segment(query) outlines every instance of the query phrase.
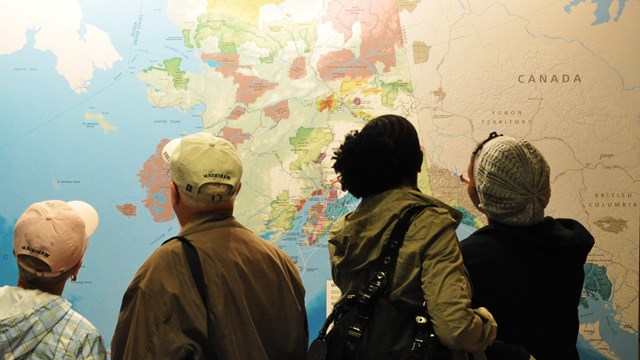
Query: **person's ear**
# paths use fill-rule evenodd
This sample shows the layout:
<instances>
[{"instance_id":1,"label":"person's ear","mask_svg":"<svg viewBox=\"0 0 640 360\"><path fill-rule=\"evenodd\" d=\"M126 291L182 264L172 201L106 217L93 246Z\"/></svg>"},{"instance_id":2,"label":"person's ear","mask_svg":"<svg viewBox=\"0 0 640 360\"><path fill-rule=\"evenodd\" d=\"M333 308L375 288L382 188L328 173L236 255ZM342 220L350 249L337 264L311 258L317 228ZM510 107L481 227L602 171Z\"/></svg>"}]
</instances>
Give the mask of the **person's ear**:
<instances>
[{"instance_id":1,"label":"person's ear","mask_svg":"<svg viewBox=\"0 0 640 360\"><path fill-rule=\"evenodd\" d=\"M236 190L235 191L234 195L237 195L239 192L242 186L242 182L239 182Z\"/></svg>"},{"instance_id":2,"label":"person's ear","mask_svg":"<svg viewBox=\"0 0 640 360\"><path fill-rule=\"evenodd\" d=\"M172 180L171 185L171 197L172 205L175 206L179 204L180 202L180 194L178 190L177 186Z\"/></svg>"},{"instance_id":3,"label":"person's ear","mask_svg":"<svg viewBox=\"0 0 640 360\"><path fill-rule=\"evenodd\" d=\"M81 259L72 269L72 275L77 277L78 274L81 267L82 267L83 259Z\"/></svg>"}]
</instances>

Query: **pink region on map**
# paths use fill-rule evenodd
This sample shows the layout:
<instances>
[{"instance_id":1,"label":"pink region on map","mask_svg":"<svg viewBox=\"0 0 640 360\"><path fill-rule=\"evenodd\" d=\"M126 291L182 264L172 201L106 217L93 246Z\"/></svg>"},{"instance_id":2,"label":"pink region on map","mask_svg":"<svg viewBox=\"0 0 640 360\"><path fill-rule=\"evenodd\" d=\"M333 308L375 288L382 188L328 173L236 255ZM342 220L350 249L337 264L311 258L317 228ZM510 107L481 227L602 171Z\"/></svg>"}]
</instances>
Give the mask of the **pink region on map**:
<instances>
[{"instance_id":1,"label":"pink region on map","mask_svg":"<svg viewBox=\"0 0 640 360\"><path fill-rule=\"evenodd\" d=\"M327 197L327 201L332 202L330 201L335 201L338 197L338 189L336 188L332 188L329 190L329 194Z\"/></svg>"},{"instance_id":2,"label":"pink region on map","mask_svg":"<svg viewBox=\"0 0 640 360\"><path fill-rule=\"evenodd\" d=\"M267 107L264 110L265 116L270 117L274 122L278 122L283 119L288 119L290 115L290 111L287 100L285 100L273 106Z\"/></svg>"},{"instance_id":3,"label":"pink region on map","mask_svg":"<svg viewBox=\"0 0 640 360\"><path fill-rule=\"evenodd\" d=\"M230 120L236 120L243 116L246 113L247 109L239 106L236 106L231 112L228 118Z\"/></svg>"},{"instance_id":4,"label":"pink region on map","mask_svg":"<svg viewBox=\"0 0 640 360\"><path fill-rule=\"evenodd\" d=\"M345 78L367 78L375 74L376 70L372 62L356 59L355 55L352 51L345 49L331 52L320 57L317 66L318 71L321 77L325 81L330 81Z\"/></svg>"},{"instance_id":5,"label":"pink region on map","mask_svg":"<svg viewBox=\"0 0 640 360\"><path fill-rule=\"evenodd\" d=\"M305 199L301 199L296 207L296 209L299 213L300 210L301 212L304 207L304 204L305 206L307 200Z\"/></svg>"},{"instance_id":6,"label":"pink region on map","mask_svg":"<svg viewBox=\"0 0 640 360\"><path fill-rule=\"evenodd\" d=\"M399 16L395 0L384 0L376 1L376 6L372 7L369 0L356 0L334 1L329 2L323 21L330 22L335 30L345 35L345 42L353 36L353 27L356 22L360 22L361 30L361 42L359 59L374 68L375 63L379 61L383 63L385 73L396 64L395 48L403 46Z\"/></svg>"},{"instance_id":7,"label":"pink region on map","mask_svg":"<svg viewBox=\"0 0 640 360\"><path fill-rule=\"evenodd\" d=\"M116 209L122 214L127 217L136 217L137 215L137 206L131 203L126 203L124 204L116 204Z\"/></svg>"},{"instance_id":8,"label":"pink region on map","mask_svg":"<svg viewBox=\"0 0 640 360\"><path fill-rule=\"evenodd\" d=\"M156 152L147 159L143 165L143 167L137 174L140 183L143 189L145 189L147 195L143 202L145 206L151 213L155 222L166 222L172 220L174 217L170 194L170 179L167 173L168 167L161 155L162 149L169 140L163 138L156 147Z\"/></svg>"},{"instance_id":9,"label":"pink region on map","mask_svg":"<svg viewBox=\"0 0 640 360\"><path fill-rule=\"evenodd\" d=\"M310 207L310 213L308 223L311 227L311 234L308 239L309 245L315 245L318 241L318 236L324 233L328 226L327 222L328 220L325 213L327 206L326 202L320 202Z\"/></svg>"},{"instance_id":10,"label":"pink region on map","mask_svg":"<svg viewBox=\"0 0 640 360\"><path fill-rule=\"evenodd\" d=\"M370 1L358 0L339 1L333 0L328 2L328 6L326 10L325 15L322 20L324 22L330 22L333 28L338 32L344 34L344 41L347 42L353 35L353 25L359 20L361 13L370 7Z\"/></svg>"},{"instance_id":11,"label":"pink region on map","mask_svg":"<svg viewBox=\"0 0 640 360\"><path fill-rule=\"evenodd\" d=\"M327 153L323 152L321 153L320 153L316 160L313 161L313 163L320 164L326 158L326 154Z\"/></svg>"},{"instance_id":12,"label":"pink region on map","mask_svg":"<svg viewBox=\"0 0 640 360\"><path fill-rule=\"evenodd\" d=\"M222 132L222 137L224 138L236 146L243 143L251 138L251 135L242 131L243 129L226 127Z\"/></svg>"},{"instance_id":13,"label":"pink region on map","mask_svg":"<svg viewBox=\"0 0 640 360\"><path fill-rule=\"evenodd\" d=\"M202 61L206 63L217 71L221 73L226 77L230 77L237 73L239 66L240 54L203 54L201 57Z\"/></svg>"},{"instance_id":14,"label":"pink region on map","mask_svg":"<svg viewBox=\"0 0 640 360\"><path fill-rule=\"evenodd\" d=\"M236 91L236 102L248 105L254 103L257 99L268 91L276 88L279 83L273 83L255 76L245 75L238 72L240 59L239 54L205 54L200 58L216 71L223 74L224 77L233 77L233 83L240 85ZM248 65L247 69L252 69Z\"/></svg>"},{"instance_id":15,"label":"pink region on map","mask_svg":"<svg viewBox=\"0 0 640 360\"><path fill-rule=\"evenodd\" d=\"M253 103L268 91L274 89L278 86L278 83L272 83L267 80L259 78L255 76L250 76L239 74L234 74L234 83L239 84L236 94L236 102L248 105Z\"/></svg>"},{"instance_id":16,"label":"pink region on map","mask_svg":"<svg viewBox=\"0 0 640 360\"><path fill-rule=\"evenodd\" d=\"M289 70L289 78L293 80L295 80L303 78L307 75L306 68L306 61L304 57L297 57L293 62Z\"/></svg>"}]
</instances>

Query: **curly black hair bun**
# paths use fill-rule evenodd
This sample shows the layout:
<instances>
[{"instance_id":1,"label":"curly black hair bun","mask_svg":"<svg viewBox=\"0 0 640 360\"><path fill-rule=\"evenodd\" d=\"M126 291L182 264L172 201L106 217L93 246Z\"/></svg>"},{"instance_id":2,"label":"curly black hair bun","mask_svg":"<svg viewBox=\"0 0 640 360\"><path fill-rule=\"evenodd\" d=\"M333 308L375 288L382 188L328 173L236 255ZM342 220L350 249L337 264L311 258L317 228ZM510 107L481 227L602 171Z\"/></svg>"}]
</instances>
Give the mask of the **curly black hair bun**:
<instances>
[{"instance_id":1,"label":"curly black hair bun","mask_svg":"<svg viewBox=\"0 0 640 360\"><path fill-rule=\"evenodd\" d=\"M376 118L367 123L360 131L355 130L347 134L344 141L336 151L332 158L335 162L333 167L339 177L343 190L348 191L358 198L388 190L401 184L403 180L413 178L420 170L423 157L416 129L406 118L395 115L384 115Z\"/></svg>"}]
</instances>

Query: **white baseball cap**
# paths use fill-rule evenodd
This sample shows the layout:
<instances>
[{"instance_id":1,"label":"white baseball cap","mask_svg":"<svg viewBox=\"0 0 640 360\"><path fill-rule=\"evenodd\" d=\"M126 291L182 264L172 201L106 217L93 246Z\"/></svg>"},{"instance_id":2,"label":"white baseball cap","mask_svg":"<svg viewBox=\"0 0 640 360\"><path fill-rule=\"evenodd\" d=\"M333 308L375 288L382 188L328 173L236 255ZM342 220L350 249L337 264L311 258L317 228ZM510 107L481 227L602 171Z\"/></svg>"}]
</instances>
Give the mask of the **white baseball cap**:
<instances>
[{"instance_id":1,"label":"white baseball cap","mask_svg":"<svg viewBox=\"0 0 640 360\"><path fill-rule=\"evenodd\" d=\"M237 189L241 179L243 170L240 158L233 144L226 140L215 136L207 132L200 132L172 140L163 147L162 156L169 165L169 171L172 181L181 189L195 198L200 198L215 201L229 200ZM232 186L234 191L227 195L209 195L199 193L200 187L207 183L218 183Z\"/></svg>"},{"instance_id":2,"label":"white baseball cap","mask_svg":"<svg viewBox=\"0 0 640 360\"><path fill-rule=\"evenodd\" d=\"M59 200L48 200L30 205L17 221L14 231L14 252L19 266L32 273L44 277L56 277L74 267L82 258L87 246L87 241L97 228L99 220L97 211L88 203L81 201L74 201L66 202ZM28 255L40 259L50 267L51 271L40 271L32 268L20 260L19 255Z\"/></svg>"}]
</instances>

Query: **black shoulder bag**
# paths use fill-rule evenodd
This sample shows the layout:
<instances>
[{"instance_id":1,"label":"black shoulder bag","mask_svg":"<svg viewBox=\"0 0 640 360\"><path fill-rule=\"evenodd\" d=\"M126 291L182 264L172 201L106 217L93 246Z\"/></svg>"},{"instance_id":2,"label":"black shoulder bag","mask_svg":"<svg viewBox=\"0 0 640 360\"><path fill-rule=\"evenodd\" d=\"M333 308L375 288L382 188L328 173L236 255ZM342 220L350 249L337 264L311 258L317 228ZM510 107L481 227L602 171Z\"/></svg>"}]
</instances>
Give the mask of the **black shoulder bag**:
<instances>
[{"instance_id":1,"label":"black shoulder bag","mask_svg":"<svg viewBox=\"0 0 640 360\"><path fill-rule=\"evenodd\" d=\"M163 242L163 245L174 239L180 240L184 252L195 284L205 308L207 323L207 338L204 337L196 331L190 332L184 333L196 342L196 343L201 344L203 353L206 359L216 359L217 357L213 348L213 329L209 312L208 305L207 287L205 282L201 264L196 248L189 240L181 236L175 236Z\"/></svg>"},{"instance_id":2,"label":"black shoulder bag","mask_svg":"<svg viewBox=\"0 0 640 360\"><path fill-rule=\"evenodd\" d=\"M392 279L399 250L403 243L405 235L413 218L427 206L414 206L402 213L380 255L373 267L374 271L366 285L356 293L349 293L336 304L309 349L308 360L395 359L450 359L452 352L444 347L435 336L425 307L418 309L399 309L389 301L387 285ZM328 330L333 323L333 329Z\"/></svg>"}]
</instances>

